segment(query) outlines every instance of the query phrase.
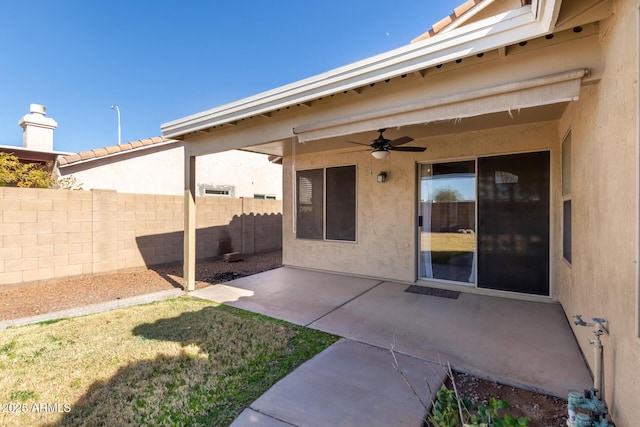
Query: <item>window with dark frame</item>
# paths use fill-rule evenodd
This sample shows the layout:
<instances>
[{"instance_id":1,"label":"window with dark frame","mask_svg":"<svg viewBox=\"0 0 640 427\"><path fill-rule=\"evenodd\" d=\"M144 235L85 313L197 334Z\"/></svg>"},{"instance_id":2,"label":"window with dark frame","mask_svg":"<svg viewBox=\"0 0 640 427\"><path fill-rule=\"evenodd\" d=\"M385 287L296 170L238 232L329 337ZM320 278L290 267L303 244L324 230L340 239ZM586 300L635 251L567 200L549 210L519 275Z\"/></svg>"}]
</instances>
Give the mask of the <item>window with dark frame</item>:
<instances>
[{"instance_id":1,"label":"window with dark frame","mask_svg":"<svg viewBox=\"0 0 640 427\"><path fill-rule=\"evenodd\" d=\"M569 132L562 143L562 179L563 215L562 223L563 227L562 233L563 239L562 243L563 253L563 257L570 265L572 261L572 188L571 177L571 132Z\"/></svg>"},{"instance_id":2,"label":"window with dark frame","mask_svg":"<svg viewBox=\"0 0 640 427\"><path fill-rule=\"evenodd\" d=\"M321 240L356 241L356 165L296 171L296 184L297 198L296 202L297 222L297 238Z\"/></svg>"},{"instance_id":3,"label":"window with dark frame","mask_svg":"<svg viewBox=\"0 0 640 427\"><path fill-rule=\"evenodd\" d=\"M205 189L205 194L208 195L227 196L229 196L229 190L223 190L209 189Z\"/></svg>"},{"instance_id":4,"label":"window with dark frame","mask_svg":"<svg viewBox=\"0 0 640 427\"><path fill-rule=\"evenodd\" d=\"M258 194L254 194L254 199L261 200L276 200L276 196L274 195Z\"/></svg>"}]
</instances>

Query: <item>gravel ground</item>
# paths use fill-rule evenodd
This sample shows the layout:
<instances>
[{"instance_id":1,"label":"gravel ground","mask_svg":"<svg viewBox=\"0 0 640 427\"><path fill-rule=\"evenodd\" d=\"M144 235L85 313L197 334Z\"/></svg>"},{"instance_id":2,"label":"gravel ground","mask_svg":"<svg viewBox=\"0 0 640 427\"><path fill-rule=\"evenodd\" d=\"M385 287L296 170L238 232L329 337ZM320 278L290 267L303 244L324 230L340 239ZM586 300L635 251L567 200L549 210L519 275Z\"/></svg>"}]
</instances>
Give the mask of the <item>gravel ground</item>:
<instances>
[{"instance_id":1,"label":"gravel ground","mask_svg":"<svg viewBox=\"0 0 640 427\"><path fill-rule=\"evenodd\" d=\"M78 278L66 280L56 281L4 290L0 290L0 320L8 320L37 315L103 302L110 301L176 288L182 289L182 263L176 263L159 266L144 270ZM282 266L282 256L281 251L245 256L242 261L227 264L221 260L198 260L196 270L197 287L207 286L210 282L222 282L276 268Z\"/></svg>"}]
</instances>

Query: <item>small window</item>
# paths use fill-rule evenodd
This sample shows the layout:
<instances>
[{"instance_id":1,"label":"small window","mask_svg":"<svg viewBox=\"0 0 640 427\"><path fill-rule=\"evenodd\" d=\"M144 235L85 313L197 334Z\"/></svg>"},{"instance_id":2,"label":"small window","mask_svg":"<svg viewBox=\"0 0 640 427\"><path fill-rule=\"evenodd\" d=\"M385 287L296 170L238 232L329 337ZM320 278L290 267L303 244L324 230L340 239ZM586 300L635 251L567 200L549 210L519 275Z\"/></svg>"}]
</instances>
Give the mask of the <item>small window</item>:
<instances>
[{"instance_id":1,"label":"small window","mask_svg":"<svg viewBox=\"0 0 640 427\"><path fill-rule=\"evenodd\" d=\"M205 194L208 195L227 196L229 196L229 190L221 190L205 189Z\"/></svg>"},{"instance_id":2,"label":"small window","mask_svg":"<svg viewBox=\"0 0 640 427\"><path fill-rule=\"evenodd\" d=\"M254 194L254 199L263 200L276 200L276 196L274 195L256 194Z\"/></svg>"},{"instance_id":3,"label":"small window","mask_svg":"<svg viewBox=\"0 0 640 427\"><path fill-rule=\"evenodd\" d=\"M197 192L198 196L207 196L226 197L235 198L235 187L231 185L204 184L203 184L198 184L198 188Z\"/></svg>"},{"instance_id":4,"label":"small window","mask_svg":"<svg viewBox=\"0 0 640 427\"><path fill-rule=\"evenodd\" d=\"M563 239L562 245L563 249L563 257L568 263L572 263L572 198L571 165L571 134L569 131L562 144L562 180L563 214L563 229L562 233Z\"/></svg>"},{"instance_id":5,"label":"small window","mask_svg":"<svg viewBox=\"0 0 640 427\"><path fill-rule=\"evenodd\" d=\"M301 238L322 240L355 241L356 233L356 167L352 165L320 169L306 170L297 172L296 188L297 192L297 237Z\"/></svg>"}]
</instances>

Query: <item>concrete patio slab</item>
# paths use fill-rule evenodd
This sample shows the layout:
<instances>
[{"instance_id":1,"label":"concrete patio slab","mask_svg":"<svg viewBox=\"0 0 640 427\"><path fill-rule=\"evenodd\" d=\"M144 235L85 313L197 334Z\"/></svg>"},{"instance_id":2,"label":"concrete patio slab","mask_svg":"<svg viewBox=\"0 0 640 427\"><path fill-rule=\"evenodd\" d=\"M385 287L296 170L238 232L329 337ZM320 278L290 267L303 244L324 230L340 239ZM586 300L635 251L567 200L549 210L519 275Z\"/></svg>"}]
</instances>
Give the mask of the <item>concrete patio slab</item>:
<instances>
[{"instance_id":1,"label":"concrete patio slab","mask_svg":"<svg viewBox=\"0 0 640 427\"><path fill-rule=\"evenodd\" d=\"M404 292L408 285L385 282L313 323L310 327L387 349L395 341L397 351L424 359L448 362L456 369L501 382L565 398L570 390L582 390L592 385L592 380L560 304L540 303L462 293L457 300Z\"/></svg>"},{"instance_id":2,"label":"concrete patio slab","mask_svg":"<svg viewBox=\"0 0 640 427\"><path fill-rule=\"evenodd\" d=\"M189 294L195 297L210 300L284 320L300 325L307 325L378 285L382 281L286 268L280 268L255 275L200 289Z\"/></svg>"},{"instance_id":3,"label":"concrete patio slab","mask_svg":"<svg viewBox=\"0 0 640 427\"><path fill-rule=\"evenodd\" d=\"M420 425L424 410L391 364L388 348L393 344L403 368L414 385L425 387L419 393L426 396L425 378L430 378L432 391L437 390L444 375L442 364L449 362L454 369L504 383L565 398L569 390L581 390L592 386L592 380L560 304L532 302L462 293L457 300L404 292L409 285L287 268L282 268L195 291L191 294L346 337L295 370L260 397L234 422L233 426L265 425L277 427L284 425L302 426L347 425Z\"/></svg>"},{"instance_id":4,"label":"concrete patio slab","mask_svg":"<svg viewBox=\"0 0 640 427\"><path fill-rule=\"evenodd\" d=\"M354 426L379 425L420 427L426 410L419 402L398 372L393 368L393 357L389 351L365 344L343 339L301 366L271 388L250 406L251 411L246 411L231 425L235 427L257 425L330 426ZM443 380L445 374L441 367L413 357L397 354L398 363L407 378L422 398L430 402Z\"/></svg>"}]
</instances>

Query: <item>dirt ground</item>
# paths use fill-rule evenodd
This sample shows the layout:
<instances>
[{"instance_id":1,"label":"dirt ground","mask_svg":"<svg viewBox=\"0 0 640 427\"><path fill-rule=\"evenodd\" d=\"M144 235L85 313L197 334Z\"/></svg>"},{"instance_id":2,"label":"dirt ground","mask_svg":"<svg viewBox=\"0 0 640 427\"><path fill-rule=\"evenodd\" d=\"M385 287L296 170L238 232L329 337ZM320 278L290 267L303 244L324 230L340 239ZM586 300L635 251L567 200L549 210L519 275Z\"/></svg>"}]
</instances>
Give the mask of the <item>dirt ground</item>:
<instances>
[{"instance_id":1,"label":"dirt ground","mask_svg":"<svg viewBox=\"0 0 640 427\"><path fill-rule=\"evenodd\" d=\"M529 427L559 427L566 426L567 416L567 404L566 400L509 386L490 381L483 380L468 374L454 373L457 391L462 395L471 399L472 403L486 405L491 397L504 400L509 403L509 408L505 411L517 418L524 417L530 418Z\"/></svg>"},{"instance_id":2,"label":"dirt ground","mask_svg":"<svg viewBox=\"0 0 640 427\"><path fill-rule=\"evenodd\" d=\"M0 290L0 320L7 320L58 311L74 307L115 300L175 288L182 289L182 265L177 263L155 267L151 269L49 282L31 286ZM535 427L560 427L566 425L566 401L462 374L456 374L455 381L460 394L469 398L476 404L484 404L492 397L503 399L510 404L509 413L516 417L528 416L531 420L528 426ZM247 256L240 262L226 263L221 260L198 260L196 272L197 287L209 286L207 282L222 282L276 268L282 265L281 251L272 252Z\"/></svg>"},{"instance_id":3,"label":"dirt ground","mask_svg":"<svg viewBox=\"0 0 640 427\"><path fill-rule=\"evenodd\" d=\"M175 263L159 266L155 266L151 269L96 276L90 276L44 283L36 285L3 290L0 287L0 320L7 320L58 311L75 307L116 300L175 288L182 289L182 263ZM282 263L281 251L246 256L242 261L227 264L221 260L198 260L196 271L197 287L207 286L209 282L220 282L280 267Z\"/></svg>"}]
</instances>

